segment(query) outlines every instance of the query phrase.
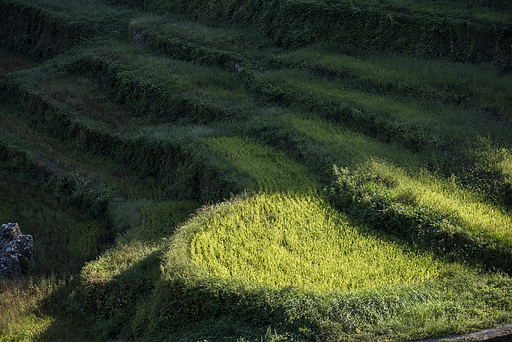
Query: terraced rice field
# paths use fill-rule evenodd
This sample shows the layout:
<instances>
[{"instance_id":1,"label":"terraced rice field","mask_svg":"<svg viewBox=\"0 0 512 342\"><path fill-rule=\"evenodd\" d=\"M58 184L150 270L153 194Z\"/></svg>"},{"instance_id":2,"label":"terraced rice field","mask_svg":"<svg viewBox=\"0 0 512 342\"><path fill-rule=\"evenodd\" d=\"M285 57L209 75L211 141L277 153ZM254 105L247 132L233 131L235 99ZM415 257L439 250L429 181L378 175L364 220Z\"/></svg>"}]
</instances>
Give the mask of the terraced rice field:
<instances>
[{"instance_id":1,"label":"terraced rice field","mask_svg":"<svg viewBox=\"0 0 512 342\"><path fill-rule=\"evenodd\" d=\"M510 11L496 2L466 1L464 9L455 1L333 1L329 2L271 1L104 1L0 0L0 222L18 222L23 233L34 236L37 257L19 278L0 280L0 341L232 341L401 341L466 333L512 321L512 95Z\"/></svg>"}]
</instances>

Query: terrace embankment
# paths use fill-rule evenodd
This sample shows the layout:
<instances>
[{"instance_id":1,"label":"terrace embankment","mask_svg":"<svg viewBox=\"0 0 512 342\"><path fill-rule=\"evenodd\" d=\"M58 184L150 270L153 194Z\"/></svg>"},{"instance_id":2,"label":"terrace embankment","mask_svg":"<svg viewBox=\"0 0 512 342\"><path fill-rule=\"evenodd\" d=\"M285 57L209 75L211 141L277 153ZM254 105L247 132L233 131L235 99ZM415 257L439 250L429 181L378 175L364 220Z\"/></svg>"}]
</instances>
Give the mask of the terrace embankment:
<instances>
[{"instance_id":1,"label":"terrace embankment","mask_svg":"<svg viewBox=\"0 0 512 342\"><path fill-rule=\"evenodd\" d=\"M428 56L466 62L493 62L509 72L511 65L510 48L512 40L512 32L507 11L503 9L495 9L497 19L503 14L501 20L491 21L484 19L487 10L476 7L466 12L461 11L455 17L431 13L431 3L410 12L408 5L387 8L381 3L374 7L361 1L356 5L352 2L332 1L328 2L316 1L279 1L267 2L263 5L260 1L247 1L241 4L235 1L195 1L193 5L186 1L177 1L170 3L159 0L144 2L143 9L166 13L183 13L204 22L223 22L242 27L250 27L258 30L280 45L295 48L324 41L347 45L353 48L368 50L395 51L408 54L423 54ZM129 1L118 1L122 3L133 3Z\"/></svg>"},{"instance_id":2,"label":"terrace embankment","mask_svg":"<svg viewBox=\"0 0 512 342\"><path fill-rule=\"evenodd\" d=\"M0 37L2 45L11 49L31 56L35 58L41 58L46 59L51 58L61 53L75 45L85 34L87 27L84 25L79 25L68 23L64 20L60 19L43 8L35 6L25 6L19 2L11 1L2 1L0 4L1 21L0 30Z\"/></svg>"}]
</instances>

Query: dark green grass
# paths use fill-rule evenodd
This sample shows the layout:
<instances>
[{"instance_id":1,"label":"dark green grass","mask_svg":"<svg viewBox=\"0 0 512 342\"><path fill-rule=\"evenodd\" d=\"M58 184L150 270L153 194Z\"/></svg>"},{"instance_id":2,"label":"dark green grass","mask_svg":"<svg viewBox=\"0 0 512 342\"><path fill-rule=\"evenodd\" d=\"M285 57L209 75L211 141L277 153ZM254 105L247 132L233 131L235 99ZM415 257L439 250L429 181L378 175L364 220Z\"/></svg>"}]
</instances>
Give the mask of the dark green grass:
<instances>
[{"instance_id":1,"label":"dark green grass","mask_svg":"<svg viewBox=\"0 0 512 342\"><path fill-rule=\"evenodd\" d=\"M0 77L4 77L8 74L19 70L33 66L35 63L31 59L24 57L20 55L14 54L10 51L4 48L0 48Z\"/></svg>"},{"instance_id":2,"label":"dark green grass","mask_svg":"<svg viewBox=\"0 0 512 342\"><path fill-rule=\"evenodd\" d=\"M31 150L36 151L40 155L47 157L49 162L53 163L53 168L67 171L83 177L87 176L93 181L106 184L112 189L125 196L136 198L157 198L165 195L164 189L153 179L145 179L125 165L120 164L109 158L91 154L75 148L74 144L56 139L38 130L37 125L31 124L27 118L23 119L24 114L14 107L5 106L0 109L2 116L0 120L2 124L2 139L11 143L16 143Z\"/></svg>"},{"instance_id":3,"label":"dark green grass","mask_svg":"<svg viewBox=\"0 0 512 342\"><path fill-rule=\"evenodd\" d=\"M103 250L101 246L112 240L112 236L104 225L85 213L60 203L57 198L34 189L34 183L24 183L5 170L2 170L2 214L0 218L2 222L17 222L23 234L29 234L34 237L37 257L31 266L31 274L47 276L54 274L67 274L77 271L83 266L84 262L92 259Z\"/></svg>"},{"instance_id":4,"label":"dark green grass","mask_svg":"<svg viewBox=\"0 0 512 342\"><path fill-rule=\"evenodd\" d=\"M445 16L454 16L462 18L470 18L474 20L479 20L491 22L510 22L512 19L508 11L511 5L510 1L465 1L462 3L456 0L451 1L419 0L421 1L399 0L387 0L383 1L367 0L355 0L350 3L360 6L369 6L386 9L392 11L417 11L437 14Z\"/></svg>"}]
</instances>

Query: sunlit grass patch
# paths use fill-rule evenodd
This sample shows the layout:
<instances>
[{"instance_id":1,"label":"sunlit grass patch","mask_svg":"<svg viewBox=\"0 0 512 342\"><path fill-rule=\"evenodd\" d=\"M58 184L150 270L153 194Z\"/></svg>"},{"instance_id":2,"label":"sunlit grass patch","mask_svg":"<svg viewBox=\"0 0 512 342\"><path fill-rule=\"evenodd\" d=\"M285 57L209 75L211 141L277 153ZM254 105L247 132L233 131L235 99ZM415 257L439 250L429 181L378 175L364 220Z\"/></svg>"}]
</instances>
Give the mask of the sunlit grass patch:
<instances>
[{"instance_id":1,"label":"sunlit grass patch","mask_svg":"<svg viewBox=\"0 0 512 342\"><path fill-rule=\"evenodd\" d=\"M150 242L133 241L112 249L104 253L95 260L88 263L82 268L81 276L87 283L104 283L110 281L115 277L121 274L138 262L142 261L150 254L161 248L161 244Z\"/></svg>"},{"instance_id":2,"label":"sunlit grass patch","mask_svg":"<svg viewBox=\"0 0 512 342\"><path fill-rule=\"evenodd\" d=\"M37 340L39 336L43 333L54 323L55 319L51 317L47 316L43 316L32 313L24 314L15 324L9 326L5 333L0 335L0 341L4 342L17 341L33 341Z\"/></svg>"},{"instance_id":3,"label":"sunlit grass patch","mask_svg":"<svg viewBox=\"0 0 512 342\"><path fill-rule=\"evenodd\" d=\"M410 167L418 167L420 163L411 153L399 147L377 141L357 132L352 131L328 121L293 113L289 113L280 116L279 120L285 124L289 125L296 131L312 140L311 145L316 146L318 150L331 154L333 159L345 166L355 166L366 163L372 158L379 158L392 161Z\"/></svg>"},{"instance_id":4,"label":"sunlit grass patch","mask_svg":"<svg viewBox=\"0 0 512 342\"><path fill-rule=\"evenodd\" d=\"M207 148L213 152L219 154L232 164L233 167L246 173L256 181L258 188L251 190L274 191L310 191L320 188L316 182L308 173L304 166L292 160L283 153L275 150L268 146L258 144L242 138L223 136L225 137L207 138L201 138L201 141L206 144Z\"/></svg>"},{"instance_id":5,"label":"sunlit grass patch","mask_svg":"<svg viewBox=\"0 0 512 342\"><path fill-rule=\"evenodd\" d=\"M509 212L500 206L490 202L482 197L454 181L443 181L429 175L425 174L415 181L403 182L402 184L417 194L417 201L418 205L429 206L444 212L453 211L462 221L465 228L469 229L469 233L476 236L483 235L501 242L512 248L512 218Z\"/></svg>"},{"instance_id":6,"label":"sunlit grass patch","mask_svg":"<svg viewBox=\"0 0 512 342\"><path fill-rule=\"evenodd\" d=\"M289 191L298 192L318 187L307 176L306 169L268 147L235 137L203 138L209 149L222 155L235 166L255 178L263 192L245 200L229 205L209 216L201 225L201 231L194 236L190 246L191 261L210 276L241 281L261 286L279 287L290 286L321 291L343 290L415 283L436 277L443 265L430 256L418 254L386 238L374 236L354 226L343 216L334 210L326 203L313 195L294 195ZM288 195L269 193L276 190L283 191Z\"/></svg>"},{"instance_id":7,"label":"sunlit grass patch","mask_svg":"<svg viewBox=\"0 0 512 342\"><path fill-rule=\"evenodd\" d=\"M435 162L435 158L429 162L425 156L416 155L398 147L376 141L361 134L355 133L327 122L293 114L287 114L280 117L283 122L291 125L294 129L312 139L311 145L319 144L332 147L329 160L338 160L343 166L366 171L378 175L379 179L388 179L387 183L392 184L392 191L397 194L391 198L402 198L406 197L414 199L414 205L418 207L428 207L444 213L455 213L469 233L476 235L482 234L512 246L511 234L512 228L512 218L509 212L498 205L489 201L479 189L468 187L454 178L448 179L437 176L426 170L425 165ZM503 155L499 162L504 175L509 175L509 154L507 150L501 150ZM326 149L318 147L310 152L319 154ZM498 163L489 158L487 162Z\"/></svg>"},{"instance_id":8,"label":"sunlit grass patch","mask_svg":"<svg viewBox=\"0 0 512 342\"><path fill-rule=\"evenodd\" d=\"M45 297L50 295L57 291L65 283L53 277L29 278L20 279L8 281L4 279L0 284L0 316L0 341L27 340L33 340L40 332L45 330L52 322L52 318L35 315Z\"/></svg>"},{"instance_id":9,"label":"sunlit grass patch","mask_svg":"<svg viewBox=\"0 0 512 342\"><path fill-rule=\"evenodd\" d=\"M370 234L362 228L354 225L323 201L313 196L298 196L275 194L260 194L219 212L205 222L203 231L195 235L191 244L191 261L210 276L246 282L255 286L278 287L292 286L308 290L329 291L370 288L391 285L401 286L436 278L444 265L431 256L414 252L385 237Z\"/></svg>"},{"instance_id":10,"label":"sunlit grass patch","mask_svg":"<svg viewBox=\"0 0 512 342\"><path fill-rule=\"evenodd\" d=\"M460 156L445 158L445 155L437 151L423 150L415 154L400 146L383 143L357 132L352 131L334 123L309 116L293 113L278 116L280 121L285 125L289 125L297 132L307 137L310 142L302 143L301 147L305 155L310 155L318 159L328 161L339 166L352 167L364 164L373 159L384 160L400 168L408 170L409 174L419 174L425 169L436 170L449 177L455 169L457 176L463 178L465 183L472 188L464 188L468 193L475 191L481 195L486 192L489 197L496 199L498 195L503 203L510 203L510 183L512 175L512 156L508 148L502 147L503 141L487 139L480 137L469 137L465 145L460 144ZM494 186L498 189L495 195L489 187L489 180L484 184L479 183L472 179L480 173L486 177L493 177ZM445 167L447 171L440 170ZM462 183L460 187L464 189Z\"/></svg>"},{"instance_id":11,"label":"sunlit grass patch","mask_svg":"<svg viewBox=\"0 0 512 342\"><path fill-rule=\"evenodd\" d=\"M440 178L425 170L417 172L411 172L388 163L379 161L372 161L362 169L367 168L365 172L375 174L378 179L388 179L387 183L393 184L385 191L390 198L401 198L403 194L417 208L430 208L438 212L453 215L460 222L455 222L471 236L478 237L485 237L499 242L512 248L512 218L509 212L502 207L486 199L479 191L460 184L455 176L450 179ZM380 191L377 184L376 192Z\"/></svg>"}]
</instances>

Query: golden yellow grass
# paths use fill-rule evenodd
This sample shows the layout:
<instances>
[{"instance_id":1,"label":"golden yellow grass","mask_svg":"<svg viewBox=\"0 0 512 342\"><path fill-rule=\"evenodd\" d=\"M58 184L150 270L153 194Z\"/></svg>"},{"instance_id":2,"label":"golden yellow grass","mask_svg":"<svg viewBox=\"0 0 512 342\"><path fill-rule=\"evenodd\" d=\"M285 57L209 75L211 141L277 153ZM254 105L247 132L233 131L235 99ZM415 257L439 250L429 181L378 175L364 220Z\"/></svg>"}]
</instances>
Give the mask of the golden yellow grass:
<instances>
[{"instance_id":1,"label":"golden yellow grass","mask_svg":"<svg viewBox=\"0 0 512 342\"><path fill-rule=\"evenodd\" d=\"M261 193L244 201L220 211L204 223L204 230L194 236L191 245L191 261L205 271L208 276L245 282L255 286L270 287L282 287L291 286L314 291L333 291L407 285L426 281L438 277L445 265L429 254L414 252L387 237L375 235L349 222L348 218L332 209L326 202L314 195L298 194Z\"/></svg>"}]
</instances>

